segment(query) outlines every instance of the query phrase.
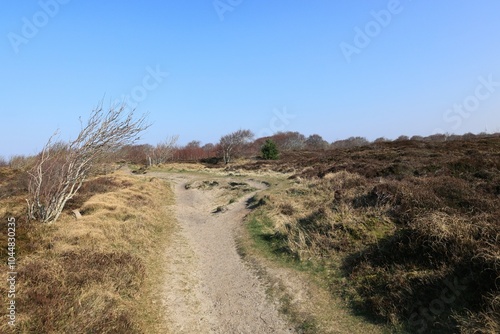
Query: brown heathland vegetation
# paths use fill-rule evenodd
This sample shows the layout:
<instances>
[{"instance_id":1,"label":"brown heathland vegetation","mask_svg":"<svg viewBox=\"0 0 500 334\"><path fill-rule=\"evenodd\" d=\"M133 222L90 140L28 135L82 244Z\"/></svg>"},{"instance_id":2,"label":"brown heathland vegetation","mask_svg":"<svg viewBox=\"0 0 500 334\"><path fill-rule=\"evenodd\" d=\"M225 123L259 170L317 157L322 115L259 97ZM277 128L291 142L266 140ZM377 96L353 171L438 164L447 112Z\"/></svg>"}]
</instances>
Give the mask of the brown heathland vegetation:
<instances>
[{"instance_id":1,"label":"brown heathland vegetation","mask_svg":"<svg viewBox=\"0 0 500 334\"><path fill-rule=\"evenodd\" d=\"M496 333L500 331L500 294L498 288L500 272L500 138L496 137L464 139L445 142L403 141L377 143L357 148L324 151L287 153L280 161L247 162L231 168L237 170L269 170L292 173L289 183L262 193L255 201L271 223L270 228L261 232L260 238L272 245L274 252L293 257L302 262L313 262L325 268L325 275L332 291L343 294L355 310L374 315L377 319L395 324L400 328L419 333L447 333L451 332L474 333Z\"/></svg>"}]
</instances>

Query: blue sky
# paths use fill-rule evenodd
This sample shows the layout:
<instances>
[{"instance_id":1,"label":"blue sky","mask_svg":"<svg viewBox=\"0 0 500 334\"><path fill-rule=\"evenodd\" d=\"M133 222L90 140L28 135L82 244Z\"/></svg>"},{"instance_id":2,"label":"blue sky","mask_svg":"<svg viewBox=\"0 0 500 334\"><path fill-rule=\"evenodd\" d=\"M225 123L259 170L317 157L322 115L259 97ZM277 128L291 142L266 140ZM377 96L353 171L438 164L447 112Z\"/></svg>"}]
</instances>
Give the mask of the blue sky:
<instances>
[{"instance_id":1,"label":"blue sky","mask_svg":"<svg viewBox=\"0 0 500 334\"><path fill-rule=\"evenodd\" d=\"M142 142L154 144L171 135L179 135L181 145L193 140L217 142L220 136L241 128L249 128L259 136L278 131L298 131L307 135L318 133L329 141L355 136L395 138L400 135L429 135L437 131L453 133L500 131L500 1L388 1L274 0L106 1L56 0L27 1L5 0L0 15L1 112L0 156L36 153L56 129L60 129L60 140L74 139L79 129L79 116L85 119L102 98L105 106L129 96L128 104L140 113L147 113L152 126L143 136Z\"/></svg>"}]
</instances>

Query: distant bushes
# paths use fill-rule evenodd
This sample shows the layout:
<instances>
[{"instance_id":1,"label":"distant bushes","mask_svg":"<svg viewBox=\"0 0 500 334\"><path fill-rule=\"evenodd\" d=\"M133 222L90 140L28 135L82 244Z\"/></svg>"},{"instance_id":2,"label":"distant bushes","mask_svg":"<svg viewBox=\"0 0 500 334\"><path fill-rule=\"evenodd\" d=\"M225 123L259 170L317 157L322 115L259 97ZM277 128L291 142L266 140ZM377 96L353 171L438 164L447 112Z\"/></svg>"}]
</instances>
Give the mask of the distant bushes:
<instances>
[{"instance_id":1,"label":"distant bushes","mask_svg":"<svg viewBox=\"0 0 500 334\"><path fill-rule=\"evenodd\" d=\"M380 137L372 141L360 136L354 136L329 143L321 136L317 134L306 136L298 132L286 131L288 132L278 132L270 136L249 140L238 146L238 156L245 158L254 158L261 155L261 148L267 140L271 140L275 143L278 150L284 156L297 152L339 150L337 151L356 149L363 147L368 149L385 148L401 145L416 147L426 145L430 148L439 143L445 143L494 138L500 136L500 134L488 134L484 133L475 135L470 133L462 135L440 134L434 134L426 137L417 135L411 137L402 135L392 140L384 137ZM224 150L220 143L215 144L209 143L202 145L200 141L194 140L184 145L177 145L175 140L167 141L154 146L147 144L125 146L109 159L113 161L120 161L140 165L158 164L172 162L200 162L210 164L217 164L224 160L223 154ZM177 136L173 136L169 139L177 139Z\"/></svg>"},{"instance_id":2,"label":"distant bushes","mask_svg":"<svg viewBox=\"0 0 500 334\"><path fill-rule=\"evenodd\" d=\"M331 148L351 148L363 146L367 145L370 143L366 138L362 137L349 137L351 138L336 141L331 144ZM380 138L379 141L380 143Z\"/></svg>"},{"instance_id":3,"label":"distant bushes","mask_svg":"<svg viewBox=\"0 0 500 334\"><path fill-rule=\"evenodd\" d=\"M0 167L0 199L6 198L14 196L24 195L27 191L28 187L28 180L25 173L19 170L6 167Z\"/></svg>"}]
</instances>

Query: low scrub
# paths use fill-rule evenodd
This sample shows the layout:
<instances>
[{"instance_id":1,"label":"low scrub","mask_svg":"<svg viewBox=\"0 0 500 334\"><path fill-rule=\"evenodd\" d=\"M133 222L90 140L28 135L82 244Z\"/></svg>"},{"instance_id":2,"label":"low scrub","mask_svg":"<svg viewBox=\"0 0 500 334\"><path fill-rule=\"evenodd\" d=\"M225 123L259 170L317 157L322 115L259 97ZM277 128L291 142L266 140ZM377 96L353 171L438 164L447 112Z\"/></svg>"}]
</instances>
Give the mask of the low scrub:
<instances>
[{"instance_id":1,"label":"low scrub","mask_svg":"<svg viewBox=\"0 0 500 334\"><path fill-rule=\"evenodd\" d=\"M500 293L498 289L500 248L499 194L500 175L498 139L459 143L381 143L379 148L367 147L351 150L349 156L339 153L335 161L323 156L307 157L310 167L302 165L304 160L299 160L293 167L297 172L285 186L270 189L254 202L263 202L258 209L265 211L271 222L264 240L273 245L280 245L275 250L287 257L291 255L303 262L315 262L334 271L327 283L334 293L340 293L349 300L354 310L417 333L500 333ZM285 161L270 167L277 170L291 163Z\"/></svg>"}]
</instances>

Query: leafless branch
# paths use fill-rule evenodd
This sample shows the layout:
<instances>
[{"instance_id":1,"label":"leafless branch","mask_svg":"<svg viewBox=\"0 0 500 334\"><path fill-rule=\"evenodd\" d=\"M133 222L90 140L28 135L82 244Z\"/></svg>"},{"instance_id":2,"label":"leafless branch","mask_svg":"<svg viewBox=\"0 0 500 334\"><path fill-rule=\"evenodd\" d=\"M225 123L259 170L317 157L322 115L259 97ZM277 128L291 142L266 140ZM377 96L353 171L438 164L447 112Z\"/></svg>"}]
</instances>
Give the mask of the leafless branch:
<instances>
[{"instance_id":1,"label":"leafless branch","mask_svg":"<svg viewBox=\"0 0 500 334\"><path fill-rule=\"evenodd\" d=\"M223 156L224 161L227 165L231 161L233 154L239 150L243 144L252 139L255 135L249 130L243 130L239 130L229 134L222 137L219 144L221 148Z\"/></svg>"},{"instance_id":2,"label":"leafless branch","mask_svg":"<svg viewBox=\"0 0 500 334\"><path fill-rule=\"evenodd\" d=\"M30 173L30 184L29 188L30 196L28 200L28 215L30 219L37 220L47 223L57 220L65 205L78 191L97 161L109 152L113 152L125 145L130 144L139 139L139 134L148 128L150 124L146 124L145 114L135 121L133 111L126 113L126 106L112 107L105 112L101 103L92 111L89 119L85 124L81 122L82 126L79 134L76 139L68 143L53 143L54 134L49 140L38 157L38 161Z\"/></svg>"}]
</instances>

